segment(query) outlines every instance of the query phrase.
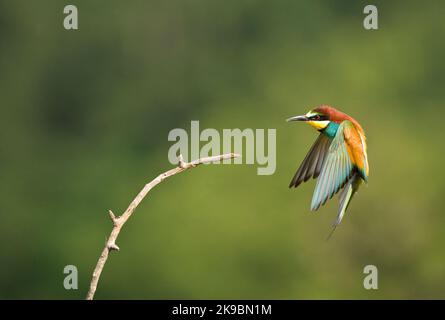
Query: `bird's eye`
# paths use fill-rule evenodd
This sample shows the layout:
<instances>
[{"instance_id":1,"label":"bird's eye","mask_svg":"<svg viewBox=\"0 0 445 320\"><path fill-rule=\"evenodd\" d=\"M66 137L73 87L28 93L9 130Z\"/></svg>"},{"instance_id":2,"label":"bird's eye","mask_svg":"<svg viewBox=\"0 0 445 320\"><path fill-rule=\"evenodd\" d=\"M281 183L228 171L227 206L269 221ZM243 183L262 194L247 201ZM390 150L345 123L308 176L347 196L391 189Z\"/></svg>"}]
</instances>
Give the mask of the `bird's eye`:
<instances>
[{"instance_id":1,"label":"bird's eye","mask_svg":"<svg viewBox=\"0 0 445 320\"><path fill-rule=\"evenodd\" d=\"M321 115L315 115L310 118L312 119L310 120L319 121L321 117L319 116Z\"/></svg>"}]
</instances>

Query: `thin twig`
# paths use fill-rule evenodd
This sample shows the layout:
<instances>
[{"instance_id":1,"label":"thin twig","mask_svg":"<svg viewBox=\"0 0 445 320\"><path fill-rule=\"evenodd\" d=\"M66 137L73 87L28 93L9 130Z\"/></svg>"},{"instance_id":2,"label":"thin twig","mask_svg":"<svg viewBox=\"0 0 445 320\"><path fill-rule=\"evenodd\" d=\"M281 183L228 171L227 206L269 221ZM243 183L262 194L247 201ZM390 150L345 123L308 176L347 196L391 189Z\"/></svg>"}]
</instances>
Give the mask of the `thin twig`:
<instances>
[{"instance_id":1,"label":"thin twig","mask_svg":"<svg viewBox=\"0 0 445 320\"><path fill-rule=\"evenodd\" d=\"M105 264L108 258L110 251L114 250L118 251L120 249L116 244L116 240L123 226L131 216L137 207L146 196L151 189L167 178L182 172L190 168L193 168L201 164L208 163L239 157L238 154L232 153L198 159L189 163L183 161L182 155L179 156L178 166L168 171L163 173L147 184L144 187L121 216L116 217L114 213L109 209L109 215L113 223L113 228L107 240L104 248L99 258L93 273L88 293L86 297L87 300L92 300L96 291L99 279Z\"/></svg>"}]
</instances>

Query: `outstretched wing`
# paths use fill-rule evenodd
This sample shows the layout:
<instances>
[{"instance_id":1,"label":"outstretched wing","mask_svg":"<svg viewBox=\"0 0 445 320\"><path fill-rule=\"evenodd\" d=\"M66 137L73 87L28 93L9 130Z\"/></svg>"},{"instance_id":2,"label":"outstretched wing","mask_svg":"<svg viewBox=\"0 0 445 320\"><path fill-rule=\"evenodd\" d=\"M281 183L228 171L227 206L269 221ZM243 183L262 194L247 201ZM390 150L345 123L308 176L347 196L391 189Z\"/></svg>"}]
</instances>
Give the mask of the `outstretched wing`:
<instances>
[{"instance_id":1,"label":"outstretched wing","mask_svg":"<svg viewBox=\"0 0 445 320\"><path fill-rule=\"evenodd\" d=\"M317 182L311 205L311 210L316 210L341 189L350 178L355 167L354 154L358 153L357 146L351 137L356 136L359 134L351 121L346 120L341 123L333 140L329 148L328 153Z\"/></svg>"},{"instance_id":2,"label":"outstretched wing","mask_svg":"<svg viewBox=\"0 0 445 320\"><path fill-rule=\"evenodd\" d=\"M317 139L304 159L296 173L291 181L289 187L296 187L304 181L305 182L312 177L316 178L318 177L323 166L323 163L328 153L329 147L331 143L331 139L325 135L321 133Z\"/></svg>"}]
</instances>

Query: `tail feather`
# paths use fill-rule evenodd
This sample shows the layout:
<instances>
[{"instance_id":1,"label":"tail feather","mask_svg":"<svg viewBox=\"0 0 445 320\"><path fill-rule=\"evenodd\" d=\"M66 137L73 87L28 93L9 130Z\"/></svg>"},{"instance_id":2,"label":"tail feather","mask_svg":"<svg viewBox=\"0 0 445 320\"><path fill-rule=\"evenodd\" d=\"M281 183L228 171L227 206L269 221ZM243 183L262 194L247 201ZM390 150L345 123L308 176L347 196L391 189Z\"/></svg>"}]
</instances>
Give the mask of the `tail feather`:
<instances>
[{"instance_id":1,"label":"tail feather","mask_svg":"<svg viewBox=\"0 0 445 320\"><path fill-rule=\"evenodd\" d=\"M327 240L329 240L336 229L336 227L340 224L352 198L358 189L359 185L360 185L362 180L356 172L346 184L343 189L339 197L339 209L337 217L333 224L333 228L328 237L327 236Z\"/></svg>"}]
</instances>

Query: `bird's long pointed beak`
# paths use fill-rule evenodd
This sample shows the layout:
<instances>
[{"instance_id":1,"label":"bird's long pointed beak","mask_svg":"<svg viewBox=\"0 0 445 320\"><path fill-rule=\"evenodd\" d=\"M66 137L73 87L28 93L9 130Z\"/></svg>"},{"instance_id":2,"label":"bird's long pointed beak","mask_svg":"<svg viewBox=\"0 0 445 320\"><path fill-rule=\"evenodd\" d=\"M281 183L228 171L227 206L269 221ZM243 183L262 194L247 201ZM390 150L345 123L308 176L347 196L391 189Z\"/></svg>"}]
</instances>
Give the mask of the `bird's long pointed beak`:
<instances>
[{"instance_id":1,"label":"bird's long pointed beak","mask_svg":"<svg viewBox=\"0 0 445 320\"><path fill-rule=\"evenodd\" d=\"M308 119L306 115L298 115L300 116L295 116L287 119L286 121L288 122L295 121L307 121Z\"/></svg>"}]
</instances>

